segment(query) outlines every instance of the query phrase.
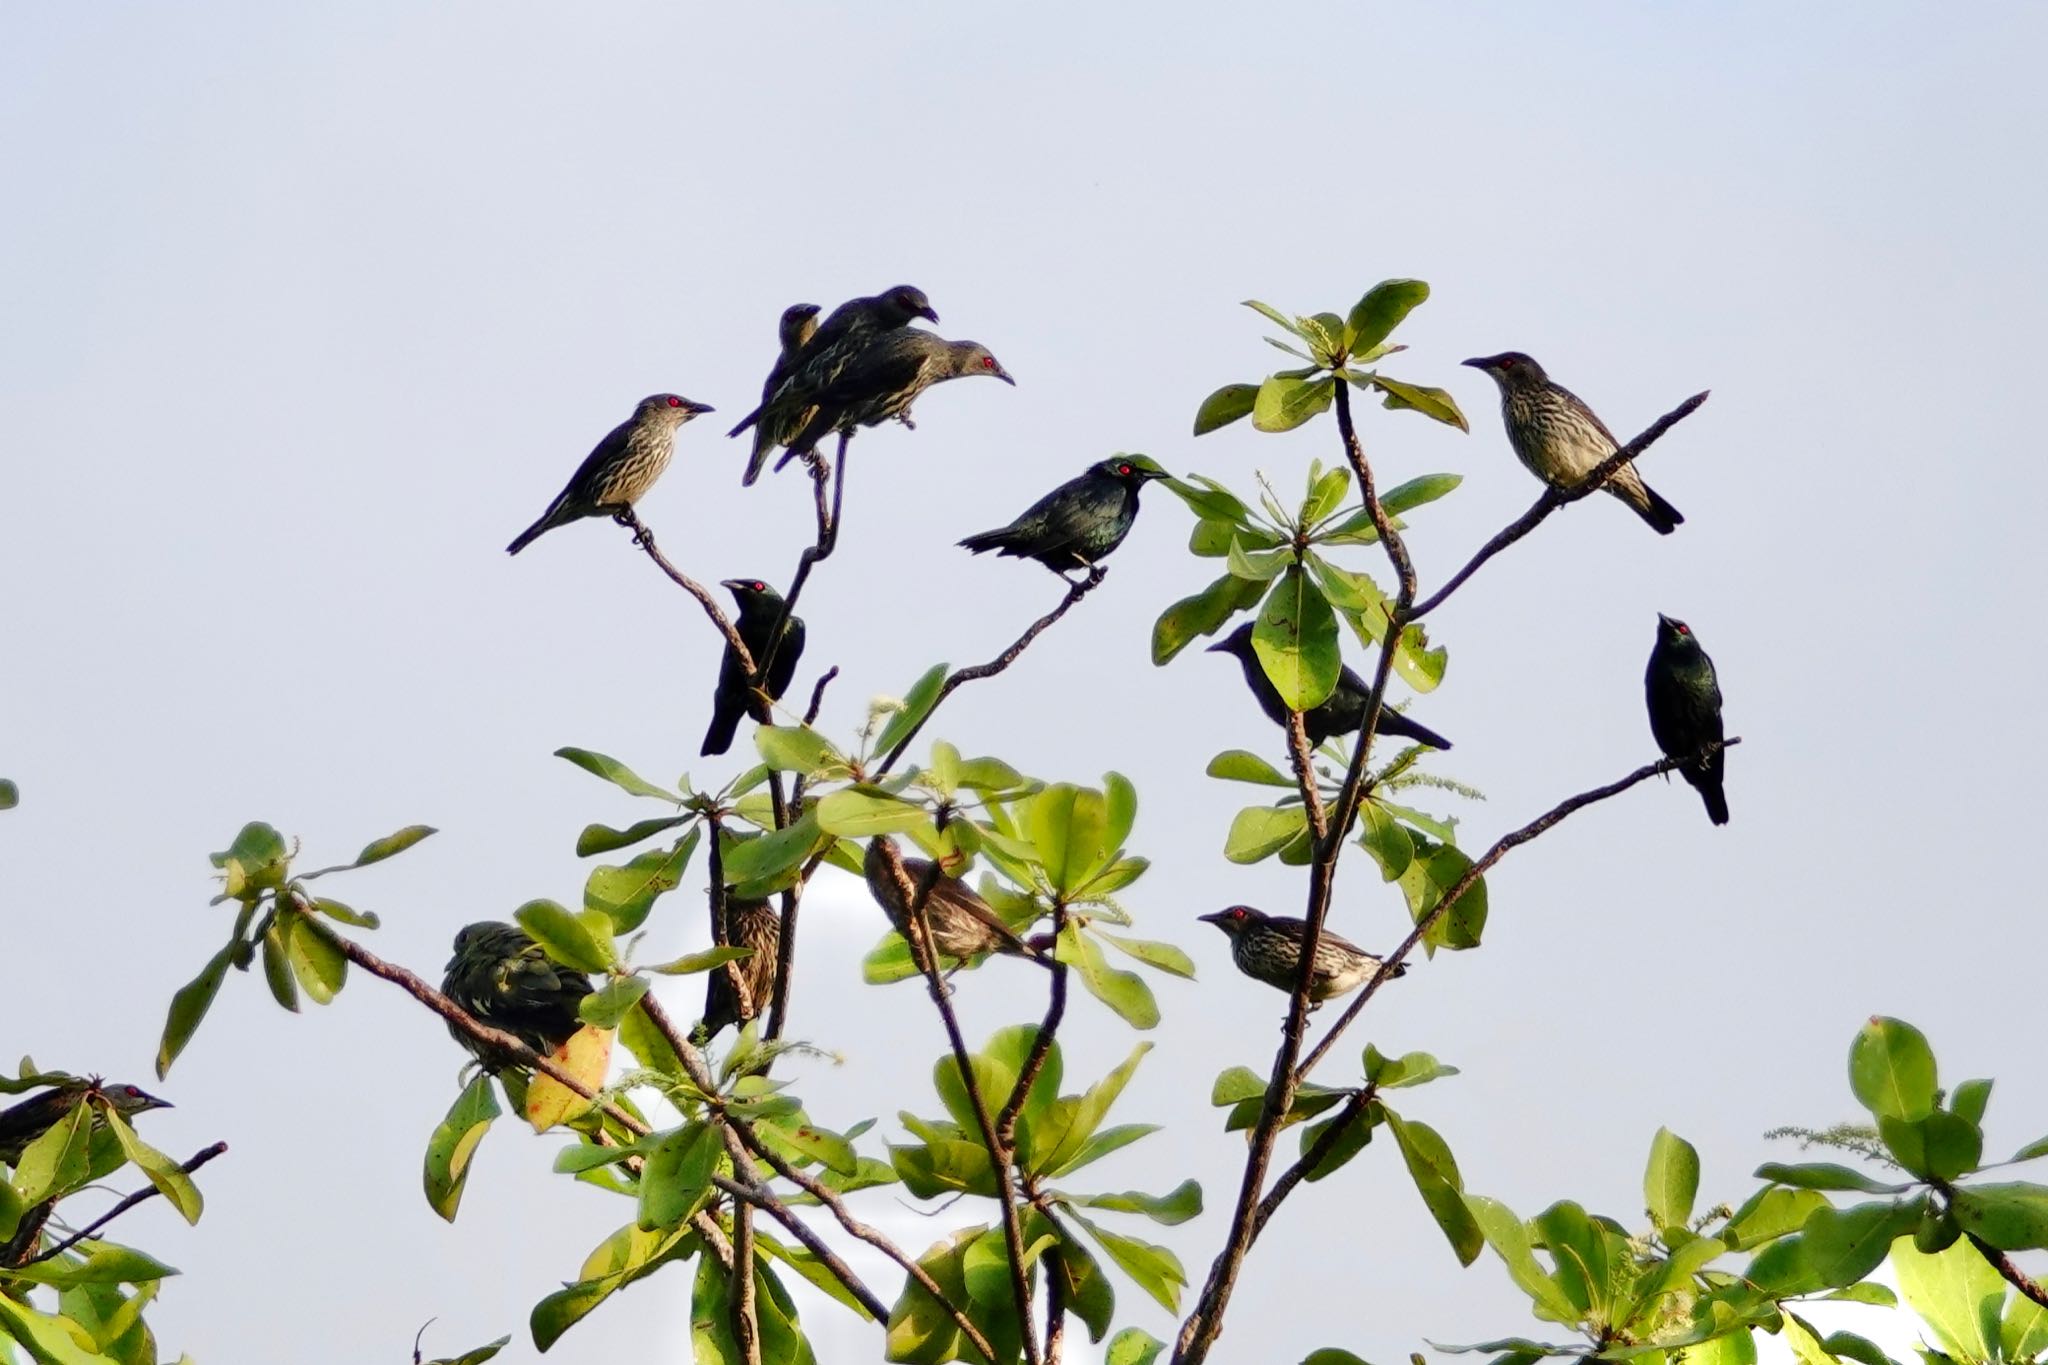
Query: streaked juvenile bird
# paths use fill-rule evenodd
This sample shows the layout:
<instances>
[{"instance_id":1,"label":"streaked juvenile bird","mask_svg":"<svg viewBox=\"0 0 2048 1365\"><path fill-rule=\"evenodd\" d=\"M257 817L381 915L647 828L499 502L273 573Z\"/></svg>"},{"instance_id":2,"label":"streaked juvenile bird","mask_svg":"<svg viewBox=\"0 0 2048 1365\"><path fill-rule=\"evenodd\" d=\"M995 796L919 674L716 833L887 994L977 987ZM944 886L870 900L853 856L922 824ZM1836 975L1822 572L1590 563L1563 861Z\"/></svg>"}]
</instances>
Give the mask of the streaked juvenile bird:
<instances>
[{"instance_id":1,"label":"streaked juvenile bird","mask_svg":"<svg viewBox=\"0 0 2048 1365\"><path fill-rule=\"evenodd\" d=\"M1492 376L1501 390L1503 417L1511 445L1521 462L1547 484L1566 491L1583 481L1602 462L1622 447L1600 420L1575 394L1550 380L1543 368L1526 354L1511 351L1461 362ZM1623 501L1660 534L1670 534L1685 518L1644 482L1632 463L1624 464L1608 479L1604 490Z\"/></svg>"},{"instance_id":2,"label":"streaked juvenile bird","mask_svg":"<svg viewBox=\"0 0 2048 1365\"><path fill-rule=\"evenodd\" d=\"M1342 666L1338 682L1326 700L1304 714L1304 726L1310 745L1319 745L1331 736L1357 732L1363 725L1365 708L1370 696L1371 686L1348 666ZM1285 728L1290 712L1253 648L1254 625L1247 621L1207 650L1229 654L1239 660L1247 683L1267 718ZM1377 734L1419 743L1442 751L1452 748L1451 741L1383 703L1375 730Z\"/></svg>"},{"instance_id":3,"label":"streaked juvenile bird","mask_svg":"<svg viewBox=\"0 0 2048 1365\"><path fill-rule=\"evenodd\" d=\"M767 671L763 686L770 698L779 700L789 685L805 645L805 627L801 618L789 615L770 658L770 633L783 618L784 599L763 580L727 579L720 584L732 592L739 609L735 627L758 668L766 658ZM729 644L722 657L711 722L700 753L706 756L726 753L730 748L741 718L751 713L758 721L767 722L770 712L755 698L747 670Z\"/></svg>"},{"instance_id":4,"label":"streaked juvenile bird","mask_svg":"<svg viewBox=\"0 0 2048 1365\"><path fill-rule=\"evenodd\" d=\"M821 310L817 304L799 303L785 309L778 323L779 355L763 385L761 402L765 404L793 371L805 346L819 330L818 314Z\"/></svg>"},{"instance_id":5,"label":"streaked juvenile bird","mask_svg":"<svg viewBox=\"0 0 2048 1365\"><path fill-rule=\"evenodd\" d=\"M1255 908L1239 905L1198 917L1219 927L1230 939L1234 963L1243 974L1291 994L1298 980L1306 923L1299 917L1270 916ZM1381 968L1382 960L1324 928L1318 939L1309 993L1310 1009L1356 988ZM1405 975L1406 963L1394 966L1390 976Z\"/></svg>"},{"instance_id":6,"label":"streaked juvenile bird","mask_svg":"<svg viewBox=\"0 0 2048 1365\"><path fill-rule=\"evenodd\" d=\"M968 537L957 543L977 554L995 549L1000 555L1032 558L1064 577L1071 569L1090 569L1123 543L1138 513L1140 491L1147 480L1169 477L1163 469L1137 463L1127 456L1115 456L1097 463L1035 502L1008 526Z\"/></svg>"},{"instance_id":7,"label":"streaked juvenile bird","mask_svg":"<svg viewBox=\"0 0 2048 1365\"><path fill-rule=\"evenodd\" d=\"M0 1161L14 1166L31 1143L95 1094L104 1096L111 1108L125 1120L149 1110L174 1107L168 1102L130 1084L105 1084L97 1078L71 1078L0 1111Z\"/></svg>"},{"instance_id":8,"label":"streaked juvenile bird","mask_svg":"<svg viewBox=\"0 0 2048 1365\"><path fill-rule=\"evenodd\" d=\"M834 310L806 341L773 390L764 392L763 401L728 433L735 438L752 426L757 431L743 483L753 485L774 448L787 445L811 421L818 392L835 379L875 337L904 327L917 318L939 321L922 289L900 284L878 295L853 298Z\"/></svg>"},{"instance_id":9,"label":"streaked juvenile bird","mask_svg":"<svg viewBox=\"0 0 2048 1365\"><path fill-rule=\"evenodd\" d=\"M609 432L589 454L543 515L506 547L509 554L516 554L544 532L580 518L611 515L632 505L652 487L671 459L676 431L683 424L713 408L673 394L654 394L640 401L633 416Z\"/></svg>"},{"instance_id":10,"label":"streaked juvenile bird","mask_svg":"<svg viewBox=\"0 0 2048 1365\"><path fill-rule=\"evenodd\" d=\"M740 1025L767 1014L773 995L779 949L780 917L767 900L728 899L726 906L726 941L733 946L753 949L753 955L730 965L713 968L707 975L704 1014L697 1036L700 1045L730 1025ZM731 974L738 973L745 987L744 1001L735 989Z\"/></svg>"},{"instance_id":11,"label":"streaked juvenile bird","mask_svg":"<svg viewBox=\"0 0 2048 1365\"><path fill-rule=\"evenodd\" d=\"M982 897L960 880L940 874L933 883L923 907L936 953L958 965L986 953L1008 953L1044 961L1037 949L1020 938ZM908 911L913 896L934 865L929 860L907 857L900 858L909 893L890 872L884 846L893 846L886 836L876 836L870 843L864 859L864 872L870 891L899 933L909 940Z\"/></svg>"},{"instance_id":12,"label":"streaked juvenile bird","mask_svg":"<svg viewBox=\"0 0 2048 1365\"><path fill-rule=\"evenodd\" d=\"M882 334L861 347L835 377L815 391L813 414L799 432L787 442L788 452L781 463L812 452L820 440L833 433L849 433L861 426L873 427L895 417L908 423L911 405L929 386L966 375L988 375L1013 385L1015 381L985 346L973 341L950 341L923 329L908 327Z\"/></svg>"},{"instance_id":13,"label":"streaked juvenile bird","mask_svg":"<svg viewBox=\"0 0 2048 1365\"><path fill-rule=\"evenodd\" d=\"M441 992L480 1022L511 1033L536 1052L549 1054L581 1029L578 1003L593 990L587 976L552 961L543 948L521 929L505 922L487 921L469 924L457 933ZM449 1032L489 1068L503 1061L450 1024Z\"/></svg>"},{"instance_id":14,"label":"streaked juvenile bird","mask_svg":"<svg viewBox=\"0 0 2048 1365\"><path fill-rule=\"evenodd\" d=\"M1713 825L1726 825L1730 817L1724 790L1725 750L1715 747L1723 739L1722 698L1714 665L1686 623L1660 614L1656 642L1646 670L1645 683L1647 707L1654 738L1666 756L1685 762L1677 771L1700 794Z\"/></svg>"}]
</instances>

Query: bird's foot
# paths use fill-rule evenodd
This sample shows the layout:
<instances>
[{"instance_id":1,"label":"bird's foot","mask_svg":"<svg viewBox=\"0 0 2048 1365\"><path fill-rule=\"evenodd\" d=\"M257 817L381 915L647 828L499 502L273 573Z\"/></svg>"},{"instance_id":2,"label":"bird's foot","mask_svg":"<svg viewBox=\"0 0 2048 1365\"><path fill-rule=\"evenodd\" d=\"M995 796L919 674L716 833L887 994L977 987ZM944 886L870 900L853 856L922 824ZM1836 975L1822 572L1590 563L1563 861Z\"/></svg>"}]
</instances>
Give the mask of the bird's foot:
<instances>
[{"instance_id":1,"label":"bird's foot","mask_svg":"<svg viewBox=\"0 0 2048 1365\"><path fill-rule=\"evenodd\" d=\"M823 483L830 478L830 466L823 455L814 450L805 454L804 459L810 476L815 482Z\"/></svg>"}]
</instances>

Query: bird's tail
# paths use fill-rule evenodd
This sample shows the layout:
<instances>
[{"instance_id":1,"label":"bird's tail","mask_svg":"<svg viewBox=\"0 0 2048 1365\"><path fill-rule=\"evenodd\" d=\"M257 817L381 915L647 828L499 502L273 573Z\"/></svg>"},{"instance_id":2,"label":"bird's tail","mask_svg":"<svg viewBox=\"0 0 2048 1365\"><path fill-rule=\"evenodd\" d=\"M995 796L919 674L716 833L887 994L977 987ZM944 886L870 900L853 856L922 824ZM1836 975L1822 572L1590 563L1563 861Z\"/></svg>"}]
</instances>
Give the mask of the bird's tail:
<instances>
[{"instance_id":1,"label":"bird's tail","mask_svg":"<svg viewBox=\"0 0 2048 1365\"><path fill-rule=\"evenodd\" d=\"M766 404L759 405L740 420L728 433L729 438L737 437L747 430L759 423Z\"/></svg>"},{"instance_id":2,"label":"bird's tail","mask_svg":"<svg viewBox=\"0 0 2048 1365\"><path fill-rule=\"evenodd\" d=\"M1725 794L1722 773L1718 764L1708 769L1687 768L1680 770L1683 778L1699 792L1712 823L1717 826L1729 824L1730 814Z\"/></svg>"},{"instance_id":3,"label":"bird's tail","mask_svg":"<svg viewBox=\"0 0 2048 1365\"><path fill-rule=\"evenodd\" d=\"M743 486L752 486L758 479L775 447L773 433L764 425L757 425L754 443L743 479ZM736 428L733 434L737 435L740 429Z\"/></svg>"},{"instance_id":4,"label":"bird's tail","mask_svg":"<svg viewBox=\"0 0 2048 1365\"><path fill-rule=\"evenodd\" d=\"M715 711L704 740L700 756L722 755L730 749L743 713L740 709L727 710L722 708Z\"/></svg>"},{"instance_id":5,"label":"bird's tail","mask_svg":"<svg viewBox=\"0 0 2048 1365\"><path fill-rule=\"evenodd\" d=\"M556 527L568 519L561 516L568 499L565 493L555 501L539 519L516 537L507 547L507 554L515 555L543 533Z\"/></svg>"},{"instance_id":6,"label":"bird's tail","mask_svg":"<svg viewBox=\"0 0 2048 1365\"><path fill-rule=\"evenodd\" d=\"M1378 734L1413 741L1439 750L1448 751L1453 747L1451 741L1429 728L1390 707L1383 707L1374 731Z\"/></svg>"},{"instance_id":7,"label":"bird's tail","mask_svg":"<svg viewBox=\"0 0 2048 1365\"><path fill-rule=\"evenodd\" d=\"M1648 486L1638 476L1625 484L1619 477L1609 486L1633 508L1643 520L1661 535L1671 534L1686 519L1677 509Z\"/></svg>"},{"instance_id":8,"label":"bird's tail","mask_svg":"<svg viewBox=\"0 0 2048 1365\"><path fill-rule=\"evenodd\" d=\"M1009 549L1008 531L1004 530L993 530L968 537L957 542L959 546L969 549L971 553L980 554L993 550L1002 551Z\"/></svg>"}]
</instances>

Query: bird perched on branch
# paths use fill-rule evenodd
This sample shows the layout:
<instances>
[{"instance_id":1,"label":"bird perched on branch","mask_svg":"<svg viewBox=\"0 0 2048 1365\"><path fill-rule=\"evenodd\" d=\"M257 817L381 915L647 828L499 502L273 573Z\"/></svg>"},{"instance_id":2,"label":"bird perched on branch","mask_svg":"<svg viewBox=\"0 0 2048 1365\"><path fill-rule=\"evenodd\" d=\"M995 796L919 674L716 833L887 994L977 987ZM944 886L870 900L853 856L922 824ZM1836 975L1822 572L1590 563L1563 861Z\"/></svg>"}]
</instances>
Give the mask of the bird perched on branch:
<instances>
[{"instance_id":1,"label":"bird perched on branch","mask_svg":"<svg viewBox=\"0 0 2048 1365\"><path fill-rule=\"evenodd\" d=\"M537 1053L549 1054L584 1027L577 1010L582 999L593 991L587 976L557 963L529 935L514 925L492 920L469 924L457 933L441 992L479 1022L512 1034ZM489 1048L463 1033L451 1022L450 1033L489 1068L503 1061L491 1055Z\"/></svg>"},{"instance_id":2,"label":"bird perched on branch","mask_svg":"<svg viewBox=\"0 0 2048 1365\"><path fill-rule=\"evenodd\" d=\"M1646 670L1645 683L1647 706L1654 738L1666 756L1682 762L1678 774L1701 795L1713 825L1726 825L1730 817L1724 790L1725 749L1718 747L1723 739L1722 699L1714 666L1687 624L1660 613L1657 639Z\"/></svg>"},{"instance_id":3,"label":"bird perched on branch","mask_svg":"<svg viewBox=\"0 0 2048 1365\"><path fill-rule=\"evenodd\" d=\"M1306 935L1306 921L1297 917L1270 916L1255 908L1239 905L1198 917L1219 927L1230 939L1234 963L1243 974L1291 994L1299 978L1302 945ZM1361 949L1325 928L1318 938L1309 993L1310 1008L1355 989L1381 968L1382 959ZM1406 964L1397 964L1389 975L1405 975Z\"/></svg>"},{"instance_id":4,"label":"bird perched on branch","mask_svg":"<svg viewBox=\"0 0 2048 1365\"><path fill-rule=\"evenodd\" d=\"M929 386L966 375L988 375L1013 385L1015 381L985 346L973 341L950 341L926 330L908 327L882 334L860 348L830 382L818 387L813 398L814 408L807 422L787 443L787 452L778 466L811 453L824 437L899 418L909 425L911 405Z\"/></svg>"},{"instance_id":5,"label":"bird perched on branch","mask_svg":"<svg viewBox=\"0 0 2048 1365\"><path fill-rule=\"evenodd\" d=\"M516 554L544 532L584 517L613 515L630 507L652 487L671 459L677 428L713 408L673 394L655 394L641 400L633 416L609 432L589 454L541 518L512 541L506 552Z\"/></svg>"},{"instance_id":6,"label":"bird perched on branch","mask_svg":"<svg viewBox=\"0 0 2048 1365\"><path fill-rule=\"evenodd\" d=\"M762 688L771 700L779 700L789 685L805 645L805 626L801 619L792 615L784 619L784 599L763 580L727 579L720 584L732 592L739 609L735 627L757 667L767 666ZM752 713L757 721L765 722L771 717L766 705L756 699L746 667L728 643L723 654L714 701L713 716L700 753L705 756L728 752L742 716ZM782 621L777 643L771 648L771 634Z\"/></svg>"},{"instance_id":7,"label":"bird perched on branch","mask_svg":"<svg viewBox=\"0 0 2048 1365\"><path fill-rule=\"evenodd\" d=\"M1503 418L1511 444L1520 461L1544 482L1562 491L1573 488L1622 447L1600 420L1575 394L1551 381L1541 366L1527 355L1511 351L1461 362L1492 376L1501 390ZM1607 481L1604 489L1624 502L1660 534L1670 534L1685 519L1674 507L1646 485L1632 463L1624 463Z\"/></svg>"},{"instance_id":8,"label":"bird perched on branch","mask_svg":"<svg viewBox=\"0 0 2048 1365\"><path fill-rule=\"evenodd\" d=\"M978 894L959 880L940 874L932 883L923 907L936 954L960 964L987 953L1006 953L1044 961L1040 948L1023 940ZM907 886L892 873L886 853L894 844L884 835L871 840L864 859L864 872L870 891L900 935L914 942L909 926L909 908L916 892L930 874L934 865L929 860L905 857L899 859Z\"/></svg>"},{"instance_id":9,"label":"bird perched on branch","mask_svg":"<svg viewBox=\"0 0 2048 1365\"><path fill-rule=\"evenodd\" d=\"M1371 686L1349 667L1343 665L1336 685L1324 702L1304 713L1304 726L1310 745L1318 745L1333 735L1358 732L1362 725ZM1239 660L1247 683L1268 718L1285 728L1290 712L1253 648L1254 625L1247 621L1207 650L1229 654ZM1377 734L1415 742L1441 750L1451 749L1451 741L1383 703L1375 730Z\"/></svg>"},{"instance_id":10,"label":"bird perched on branch","mask_svg":"<svg viewBox=\"0 0 2048 1365\"><path fill-rule=\"evenodd\" d=\"M921 289L901 284L874 296L856 297L840 305L807 337L794 357L788 357L789 312L784 312L784 362L778 362L779 377L771 372L771 388L764 391L763 401L728 433L734 438L753 427L756 433L743 484L754 484L775 447L787 446L812 419L818 393L837 378L872 340L921 318L936 322L939 318Z\"/></svg>"},{"instance_id":11,"label":"bird perched on branch","mask_svg":"<svg viewBox=\"0 0 2048 1365\"><path fill-rule=\"evenodd\" d=\"M763 385L761 402L766 405L794 369L805 346L819 330L820 325L817 319L820 309L818 305L800 302L785 309L778 322L779 355Z\"/></svg>"},{"instance_id":12,"label":"bird perched on branch","mask_svg":"<svg viewBox=\"0 0 2048 1365\"><path fill-rule=\"evenodd\" d=\"M779 951L780 917L766 899L729 899L726 904L725 943L754 950L750 957L712 969L707 976L703 1021L697 1034L700 1046L729 1025L741 1025L767 1013L773 996ZM736 973L745 989L744 1000L732 980Z\"/></svg>"},{"instance_id":13,"label":"bird perched on branch","mask_svg":"<svg viewBox=\"0 0 2048 1365\"><path fill-rule=\"evenodd\" d=\"M1071 568L1090 569L1118 547L1130 531L1138 511L1140 490L1148 480L1168 477L1166 470L1120 455L1101 461L1041 498L1006 527L971 536L957 543L976 554L995 549L1000 555L1032 558L1064 577Z\"/></svg>"},{"instance_id":14,"label":"bird perched on branch","mask_svg":"<svg viewBox=\"0 0 2048 1365\"><path fill-rule=\"evenodd\" d=\"M110 1107L125 1120L149 1110L174 1107L168 1102L130 1084L105 1084L98 1078L70 1077L0 1112L0 1162L16 1165L27 1146L93 1096L102 1096Z\"/></svg>"}]
</instances>

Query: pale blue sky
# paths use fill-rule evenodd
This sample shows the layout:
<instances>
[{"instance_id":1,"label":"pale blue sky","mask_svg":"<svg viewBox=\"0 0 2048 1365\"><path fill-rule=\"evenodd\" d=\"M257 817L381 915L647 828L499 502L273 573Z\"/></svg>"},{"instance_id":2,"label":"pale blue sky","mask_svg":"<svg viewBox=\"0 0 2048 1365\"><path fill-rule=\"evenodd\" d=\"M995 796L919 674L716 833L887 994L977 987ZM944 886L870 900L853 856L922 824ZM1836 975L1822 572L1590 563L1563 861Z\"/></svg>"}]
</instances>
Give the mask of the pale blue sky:
<instances>
[{"instance_id":1,"label":"pale blue sky","mask_svg":"<svg viewBox=\"0 0 2048 1365\"><path fill-rule=\"evenodd\" d=\"M1394 372L1457 393L1473 435L1368 408L1364 435L1387 478L1455 469L1466 488L1413 520L1417 562L1436 581L1533 496L1469 355L1524 348L1627 433L1702 386L1716 396L1644 465L1689 523L1661 542L1608 499L1575 508L1482 576L1433 622L1451 671L1416 712L1459 742L1440 769L1488 792L1463 826L1473 845L1652 756L1639 685L1658 609L1688 618L1720 666L1733 731L1726 830L1675 784L1585 814L1499 871L1487 947L1420 966L1371 1009L1330 1076L1364 1043L1432 1050L1465 1070L1407 1106L1446 1134L1472 1187L1528 1213L1566 1194L1625 1217L1658 1123L1700 1144L1708 1199L1743 1195L1768 1125L1844 1117L1846 1041L1871 1011L1907 1013L1929 1030L1951 1078L1997 1074L1992 1149L2048 1129L2048 1096L2028 1015L2048 928L1999 863L2028 846L2044 744L2028 605L2039 591L2038 359L2045 11L2036 5L709 6L365 3L14 6L0 13L0 576L0 767L24 797L0 822L0 889L15 983L0 1008L0 1056L143 1076L168 997L225 934L204 861L247 818L270 819L323 863L412 820L444 833L335 893L386 918L376 949L437 974L455 926L581 888L575 831L634 818L630 803L548 755L569 742L714 784L746 762L696 760L718 643L689 603L600 523L555 533L513 562L500 549L642 393L670 388L716 405L642 509L670 553L701 578L786 574L810 528L800 479L742 490L727 427L759 390L779 309L913 281L1019 379L930 394L918 423L859 441L842 547L805 595L812 671L841 665L823 722L839 736L931 662L986 659L1059 592L1035 566L970 559L951 545L1117 448L1249 487L1259 467L1290 489L1335 433L1186 435L1201 396L1274 365L1242 297L1338 311L1384 276L1432 281ZM418 1195L419 1157L461 1063L437 1022L373 980L294 1020L239 977L171 1078L151 1138L180 1155L225 1137L196 1231L154 1204L122 1231L185 1270L152 1313L164 1344L210 1362L400 1360L422 1320L441 1351L512 1332L526 1360L525 1315L625 1213L619 1202L544 1174L556 1143L494 1131L452 1229ZM1129 898L1144 930L1194 953L1204 980L1160 985L1165 1020L1120 1114L1171 1128L1100 1168L1109 1188L1202 1179L1212 1212L1165 1234L1200 1284L1243 1151L1205 1103L1216 1070L1270 1059L1280 996L1236 977L1202 913L1235 899L1298 913L1299 874L1223 863L1220 840L1245 791L1199 777L1218 748L1279 749L1230 665L1194 654L1159 672L1145 660L1150 620L1215 569L1184 554L1185 511L1156 490L1104 588L1002 680L962 691L934 732L1061 779L1125 771L1142 794L1134 847L1156 863ZM1459 1271L1391 1151L1379 1147L1285 1212L1250 1263L1218 1360L1263 1365L1341 1344L1376 1360L1532 1326L1494 1261ZM795 1071L821 1122L935 1110L920 1081L943 1042L915 988L865 989L856 969L882 918L849 882L809 900L794 1029L847 1057ZM688 1278L673 1270L605 1306L550 1354L569 1363L686 1350ZM1332 926L1373 947L1402 932L1399 897L1353 865ZM973 1034L1036 1014L1029 969L994 966L961 992ZM1068 1024L1069 1078L1104 1069L1133 1037L1091 1001ZM824 1360L873 1358L873 1331L806 1300ZM874 1212L917 1250L971 1216L915 1217L879 1195ZM648 951L695 946L703 918L677 893ZM1171 1326L1124 1283L1125 1322Z\"/></svg>"}]
</instances>

